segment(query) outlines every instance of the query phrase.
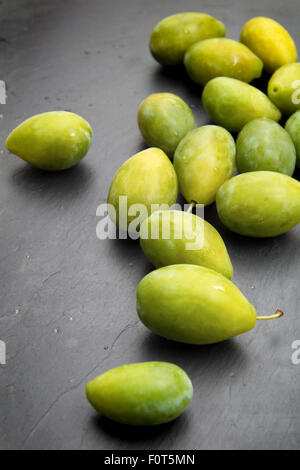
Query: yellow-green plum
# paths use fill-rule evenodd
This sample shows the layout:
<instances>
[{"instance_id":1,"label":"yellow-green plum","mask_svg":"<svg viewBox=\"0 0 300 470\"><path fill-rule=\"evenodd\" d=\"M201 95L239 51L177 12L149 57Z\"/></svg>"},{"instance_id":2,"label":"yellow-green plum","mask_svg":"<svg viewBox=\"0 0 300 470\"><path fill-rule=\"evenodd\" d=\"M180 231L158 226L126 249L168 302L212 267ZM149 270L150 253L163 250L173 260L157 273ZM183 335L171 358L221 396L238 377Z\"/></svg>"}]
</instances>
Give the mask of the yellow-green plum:
<instances>
[{"instance_id":1,"label":"yellow-green plum","mask_svg":"<svg viewBox=\"0 0 300 470\"><path fill-rule=\"evenodd\" d=\"M281 113L265 94L256 88L246 83L239 80L227 77L218 77L209 81L204 88L202 98L204 107L215 123L223 127L232 132L239 132L246 123L254 119L262 117L266 117L278 122L281 117Z\"/></svg>"},{"instance_id":2,"label":"yellow-green plum","mask_svg":"<svg viewBox=\"0 0 300 470\"><path fill-rule=\"evenodd\" d=\"M186 201L190 203L195 202L199 204L209 205L215 201L216 193L225 180L231 177L235 169L235 158L236 150L235 143L231 135L224 129L220 127L212 125L208 125L196 129L187 134L177 147L174 157L174 165L178 178L180 189Z\"/></svg>"},{"instance_id":3,"label":"yellow-green plum","mask_svg":"<svg viewBox=\"0 0 300 470\"><path fill-rule=\"evenodd\" d=\"M226 28L224 24L210 15L198 12L183 12L168 17L159 22L155 27L152 32L150 40L150 50L153 56L160 64L165 66L176 65L183 63L184 54L189 46L198 41L215 37L222 37L226 35Z\"/></svg>"},{"instance_id":4,"label":"yellow-green plum","mask_svg":"<svg viewBox=\"0 0 300 470\"><path fill-rule=\"evenodd\" d=\"M248 83L255 79L260 77L262 73L263 65L262 61L249 49L244 45L239 42L225 38L215 38L198 42L190 47L185 54L184 59L184 64L190 78L199 85L203 86L211 79L222 76L235 78Z\"/></svg>"},{"instance_id":5,"label":"yellow-green plum","mask_svg":"<svg viewBox=\"0 0 300 470\"><path fill-rule=\"evenodd\" d=\"M225 245L220 235L215 228L203 219L191 213L173 210L169 211L156 211L141 224L140 235L140 242L142 250L150 261L157 267L161 267L176 264L190 264L204 266L219 272L229 279L233 277L233 268Z\"/></svg>"},{"instance_id":6,"label":"yellow-green plum","mask_svg":"<svg viewBox=\"0 0 300 470\"><path fill-rule=\"evenodd\" d=\"M52 171L64 170L72 167L78 163L87 153L91 144L93 134L92 129L88 122L76 114L70 112L60 111L55 111L36 115L26 120L10 133L6 141L7 150L34 166L43 170Z\"/></svg>"},{"instance_id":7,"label":"yellow-green plum","mask_svg":"<svg viewBox=\"0 0 300 470\"><path fill-rule=\"evenodd\" d=\"M286 64L274 72L270 80L268 86L268 95L271 100L280 110L284 115L289 115L300 109L300 63Z\"/></svg>"},{"instance_id":8,"label":"yellow-green plum","mask_svg":"<svg viewBox=\"0 0 300 470\"><path fill-rule=\"evenodd\" d=\"M285 128L291 137L294 143L296 149L297 159L296 164L299 169L300 167L300 111L297 111L290 117L286 123Z\"/></svg>"},{"instance_id":9,"label":"yellow-green plum","mask_svg":"<svg viewBox=\"0 0 300 470\"><path fill-rule=\"evenodd\" d=\"M239 134L236 142L237 154L236 159L237 163L237 167L240 173L266 170L269 171L279 172L287 175L292 176L295 170L296 158L296 152L294 144L290 136L285 129L276 122L267 118L262 118L251 121L245 125Z\"/></svg>"},{"instance_id":10,"label":"yellow-green plum","mask_svg":"<svg viewBox=\"0 0 300 470\"><path fill-rule=\"evenodd\" d=\"M116 213L109 212L111 218L122 230L127 230L128 226L138 215L134 209L136 204L143 205L146 211L146 215L140 214L140 222L160 207L151 207L166 204L171 207L176 202L178 193L178 183L176 174L173 166L166 154L161 150L157 148L150 148L139 153L128 159L119 169L114 177L110 188L107 202L114 207ZM120 197L127 197L126 206L120 206Z\"/></svg>"},{"instance_id":11,"label":"yellow-green plum","mask_svg":"<svg viewBox=\"0 0 300 470\"><path fill-rule=\"evenodd\" d=\"M138 125L143 136L149 146L161 148L169 157L172 157L179 143L188 132L196 127L194 116L190 108L182 99L175 95L170 93L158 93L148 96L141 104L138 111Z\"/></svg>"},{"instance_id":12,"label":"yellow-green plum","mask_svg":"<svg viewBox=\"0 0 300 470\"><path fill-rule=\"evenodd\" d=\"M93 380L86 387L86 394L89 402L97 412L114 421L130 425L159 425L173 420L183 413L192 400L193 394L193 386L187 374L179 367L173 364L165 362L145 362L126 365L109 370Z\"/></svg>"},{"instance_id":13,"label":"yellow-green plum","mask_svg":"<svg viewBox=\"0 0 300 470\"><path fill-rule=\"evenodd\" d=\"M262 238L267 237L275 237L288 231L300 223L300 183L289 176L274 172L262 171L241 174L225 182L218 191L216 200L218 215L225 226L232 231L245 236Z\"/></svg>"},{"instance_id":14,"label":"yellow-green plum","mask_svg":"<svg viewBox=\"0 0 300 470\"><path fill-rule=\"evenodd\" d=\"M278 311L270 317L258 317L255 309L233 283L219 273L204 267L180 264L161 268L152 272L142 279L137 289L137 312L140 319L145 326L153 332L168 339L185 343L203 345L217 343L247 332L254 328L257 320L270 319L282 316L282 312Z\"/></svg>"},{"instance_id":15,"label":"yellow-green plum","mask_svg":"<svg viewBox=\"0 0 300 470\"><path fill-rule=\"evenodd\" d=\"M281 66L289 63L296 62L297 58L297 52L295 43L286 29L273 19L265 17L257 17L253 18L245 24L242 30L240 38L241 42L253 51L263 62L267 72L272 73Z\"/></svg>"}]
</instances>

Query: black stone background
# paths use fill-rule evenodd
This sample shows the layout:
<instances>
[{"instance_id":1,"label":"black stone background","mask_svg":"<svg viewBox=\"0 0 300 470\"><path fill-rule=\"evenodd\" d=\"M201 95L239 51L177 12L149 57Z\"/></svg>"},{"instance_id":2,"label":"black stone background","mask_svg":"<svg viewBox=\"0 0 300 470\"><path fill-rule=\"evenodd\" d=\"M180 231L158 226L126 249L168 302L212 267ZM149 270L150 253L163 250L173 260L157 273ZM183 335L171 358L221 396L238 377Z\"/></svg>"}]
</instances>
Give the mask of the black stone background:
<instances>
[{"instance_id":1,"label":"black stone background","mask_svg":"<svg viewBox=\"0 0 300 470\"><path fill-rule=\"evenodd\" d=\"M276 239L254 240L240 237L228 232L218 221L214 205L206 209L205 217L222 233L236 270L234 280L261 314L271 314L278 306L287 312L284 319L258 325L254 332L221 344L208 347L195 347L168 342L148 332L137 320L135 309L135 290L140 279L152 269L139 248L138 242L122 240L99 241L96 236L96 207L105 201L113 174L127 158L146 147L136 125L136 113L140 101L152 92L168 91L179 95L192 106L199 126L210 122L201 105L201 90L191 84L180 69L168 73L152 59L148 51L148 40L152 27L163 17L185 10L197 10L212 14L226 23L229 37L237 39L244 23L253 16L271 16L287 27L300 49L299 4L298 0L197 0L22 0L0 1L0 78L7 83L7 105L1 105L0 134L0 273L0 339L7 342L7 366L0 366L0 449L7 449L281 449L296 449L300 443L300 366L291 365L292 342L300 338L299 248L300 227ZM192 405L176 422L156 428L130 428L112 423L95 414L85 399L85 383L101 372L121 364L159 359L183 366L193 380L195 393ZM40 112L66 109L83 115L93 126L95 136L93 145L86 159L74 169L58 174L47 174L32 168L5 150L5 139L11 129L26 118Z\"/></svg>"}]
</instances>

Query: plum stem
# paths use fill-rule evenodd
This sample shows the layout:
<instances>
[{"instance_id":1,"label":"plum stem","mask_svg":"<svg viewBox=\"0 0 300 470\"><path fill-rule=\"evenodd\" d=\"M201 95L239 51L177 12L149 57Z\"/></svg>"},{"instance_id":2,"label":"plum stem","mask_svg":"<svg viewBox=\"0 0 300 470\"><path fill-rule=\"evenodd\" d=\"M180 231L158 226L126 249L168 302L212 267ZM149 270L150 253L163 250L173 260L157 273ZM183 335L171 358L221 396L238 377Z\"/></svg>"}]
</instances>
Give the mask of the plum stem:
<instances>
[{"instance_id":1,"label":"plum stem","mask_svg":"<svg viewBox=\"0 0 300 470\"><path fill-rule=\"evenodd\" d=\"M278 309L277 310L274 315L266 316L259 316L258 315L257 320L261 321L259 320L270 320L279 318L283 316L284 314L284 312L282 310Z\"/></svg>"},{"instance_id":2,"label":"plum stem","mask_svg":"<svg viewBox=\"0 0 300 470\"><path fill-rule=\"evenodd\" d=\"M196 202L194 201L192 201L189 208L188 207L187 213L191 213L193 209L196 205Z\"/></svg>"}]
</instances>

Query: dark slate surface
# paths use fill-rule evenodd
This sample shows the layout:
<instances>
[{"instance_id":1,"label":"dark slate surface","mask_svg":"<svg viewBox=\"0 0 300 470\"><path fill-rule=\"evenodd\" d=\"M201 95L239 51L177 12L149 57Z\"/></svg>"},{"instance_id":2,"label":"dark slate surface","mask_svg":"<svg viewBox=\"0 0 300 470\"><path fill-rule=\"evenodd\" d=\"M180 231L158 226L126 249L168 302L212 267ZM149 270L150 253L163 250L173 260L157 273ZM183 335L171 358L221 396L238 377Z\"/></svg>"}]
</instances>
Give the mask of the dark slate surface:
<instances>
[{"instance_id":1,"label":"dark slate surface","mask_svg":"<svg viewBox=\"0 0 300 470\"><path fill-rule=\"evenodd\" d=\"M154 24L164 16L187 9L209 12L226 23L229 37L237 39L243 23L254 15L270 15L287 27L300 47L299 2L274 0L213 0L165 1L133 0L7 0L0 2L0 78L7 83L7 105L1 105L0 184L0 254L1 280L0 339L7 342L7 366L0 366L0 448L5 449L256 449L298 448L300 444L300 366L291 365L292 342L300 338L299 248L300 228L273 240L251 240L233 235L223 228L217 218L214 205L206 210L206 218L216 226L224 237L235 267L235 281L262 314L270 314L279 306L287 312L284 319L259 325L253 332L240 338L210 347L193 347L168 342L149 333L137 320L135 309L135 289L140 279L151 269L135 241L99 241L96 236L96 208L106 197L113 174L125 159L145 147L136 124L136 111L141 100L151 92L168 91L178 94L193 107L199 126L209 121L201 108L200 90L190 84L182 72L167 73L155 63L148 52L148 38ZM183 416L169 425L147 429L131 429L111 423L96 415L85 400L84 386L89 379L110 368L121 364L149 360L171 361L183 367L191 376L195 389L194 403ZM95 134L93 146L87 158L74 169L60 174L47 174L33 169L5 150L4 141L10 130L25 118L38 112L67 109L83 115L92 124Z\"/></svg>"}]
</instances>

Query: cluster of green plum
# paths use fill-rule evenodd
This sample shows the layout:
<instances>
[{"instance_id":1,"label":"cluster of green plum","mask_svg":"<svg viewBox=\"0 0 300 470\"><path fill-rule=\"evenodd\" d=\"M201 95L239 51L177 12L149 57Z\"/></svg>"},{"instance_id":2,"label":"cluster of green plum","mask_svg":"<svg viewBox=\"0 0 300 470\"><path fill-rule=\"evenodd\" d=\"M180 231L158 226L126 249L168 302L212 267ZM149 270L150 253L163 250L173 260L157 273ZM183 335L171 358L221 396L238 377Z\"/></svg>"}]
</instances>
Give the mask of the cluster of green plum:
<instances>
[{"instance_id":1,"label":"cluster of green plum","mask_svg":"<svg viewBox=\"0 0 300 470\"><path fill-rule=\"evenodd\" d=\"M297 162L300 167L300 110L290 118L284 130L278 123L282 113L295 112L299 106L292 102L294 80L300 77L300 64L284 65L296 61L296 49L290 36L278 23L266 18L255 18L245 25L241 37L242 44L225 38L225 25L210 16L199 13L183 13L165 19L154 28L150 42L151 53L160 63L167 66L183 63L191 79L204 87L202 103L216 124L197 128L192 111L182 99L170 93L152 94L142 102L138 111L138 123L142 134L150 148L135 155L124 163L115 175L110 188L108 202L115 208L113 220L123 229L128 229L135 215L128 210L126 224L118 217L120 196L127 196L129 206L143 203L151 214L140 224L140 244L146 256L157 269L146 276L140 283L137 290L137 312L142 323L153 332L168 339L180 342L199 345L216 343L252 330L258 320L278 318L283 315L280 310L268 317L260 317L254 308L232 282L233 268L222 238L212 226L192 213L175 210L155 210L151 213L151 208L161 204L173 205L177 198L178 186L187 202L206 206L216 201L219 217L230 230L242 235L254 237L273 237L288 231L300 222L300 183L292 177ZM147 363L123 366L101 375L87 386L88 399L97 410L114 420L132 424L155 424L168 421L179 415L191 400L193 387L187 376L174 365L161 363ZM256 88L246 84L261 75L264 66L268 72L276 71L269 83L269 98ZM202 238L204 243L198 248L187 250L187 243ZM169 223L169 237L163 237L164 222ZM237 145L229 132L238 132ZM241 175L232 178L236 165ZM182 229L186 226L191 227L187 232Z\"/></svg>"},{"instance_id":2,"label":"cluster of green plum","mask_svg":"<svg viewBox=\"0 0 300 470\"><path fill-rule=\"evenodd\" d=\"M300 110L295 98L295 83L300 77L300 64L295 63L297 56L295 45L286 30L272 19L255 17L243 27L240 43L224 38L227 29L221 22L208 15L200 13L183 13L163 19L153 30L150 41L151 53L164 66L184 64L191 79L203 86L203 105L216 124L197 128L192 111L182 99L170 93L152 94L143 101L138 111L138 123L142 134L150 148L133 156L122 165L113 178L108 197L109 206L115 208L110 217L122 229L128 230L136 215L129 209L137 203L146 207L149 214L140 223L140 246L156 269L141 280L137 290L137 313L143 324L153 332L170 340L197 345L217 343L252 330L258 320L277 318L283 315L280 310L268 317L258 316L255 309L232 282L233 267L221 236L208 222L189 211L153 209L158 206L175 204L179 190L192 207L198 204L206 206L216 201L219 217L226 227L239 234L252 237L273 237L284 233L300 223L300 183L292 177L296 163L300 168ZM137 425L150 425L168 422L181 414L192 399L193 387L186 373L176 365L160 362L148 362L123 366L102 374L87 385L87 398L95 409L115 421ZM32 118L19 126L7 140L8 149L35 165L48 170L69 168L83 157L90 144L92 134L90 126L78 116L68 113L47 113ZM269 83L268 96L247 83L261 75L263 68L273 75ZM127 215L120 218L120 197L127 197ZM285 129L278 124L282 114L291 114ZM203 243L189 251L186 245L201 239ZM163 235L164 221L169 224L170 231L167 240ZM236 144L230 132L239 132ZM236 166L241 174L233 177Z\"/></svg>"}]
</instances>

